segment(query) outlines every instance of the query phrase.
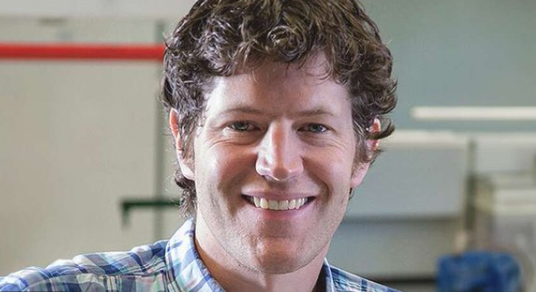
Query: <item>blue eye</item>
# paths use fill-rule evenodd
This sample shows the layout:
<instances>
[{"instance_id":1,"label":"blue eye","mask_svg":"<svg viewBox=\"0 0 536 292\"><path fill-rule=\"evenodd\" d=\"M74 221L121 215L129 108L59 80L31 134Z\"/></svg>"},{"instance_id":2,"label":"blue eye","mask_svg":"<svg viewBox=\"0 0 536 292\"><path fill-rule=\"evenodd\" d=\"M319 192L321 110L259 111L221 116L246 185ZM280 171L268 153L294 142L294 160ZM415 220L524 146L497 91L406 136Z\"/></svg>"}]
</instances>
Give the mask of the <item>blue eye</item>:
<instances>
[{"instance_id":1,"label":"blue eye","mask_svg":"<svg viewBox=\"0 0 536 292\"><path fill-rule=\"evenodd\" d=\"M242 132L249 131L253 129L254 128L250 123L242 121L237 121L239 122L234 122L229 125L228 127L235 131Z\"/></svg>"},{"instance_id":2,"label":"blue eye","mask_svg":"<svg viewBox=\"0 0 536 292\"><path fill-rule=\"evenodd\" d=\"M329 128L321 124L317 124L313 123L314 124L309 124L304 127L304 130L309 132L316 133L322 133L327 131L328 129Z\"/></svg>"}]
</instances>

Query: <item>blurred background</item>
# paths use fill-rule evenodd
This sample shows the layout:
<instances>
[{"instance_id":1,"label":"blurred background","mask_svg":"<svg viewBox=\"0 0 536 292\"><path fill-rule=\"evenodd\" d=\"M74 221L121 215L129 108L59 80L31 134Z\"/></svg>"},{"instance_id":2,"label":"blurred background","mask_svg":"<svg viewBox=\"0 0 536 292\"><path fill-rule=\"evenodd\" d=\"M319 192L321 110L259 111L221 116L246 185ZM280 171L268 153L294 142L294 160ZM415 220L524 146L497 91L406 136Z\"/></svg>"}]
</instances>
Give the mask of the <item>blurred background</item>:
<instances>
[{"instance_id":1,"label":"blurred background","mask_svg":"<svg viewBox=\"0 0 536 292\"><path fill-rule=\"evenodd\" d=\"M468 250L506 252L514 257L521 268L525 290L532 292L536 261L536 83L536 2L531 0L450 0L365 0L363 4L380 29L394 56L394 74L398 80L399 103L392 115L398 130L382 144L386 152L376 161L361 188L356 189L347 215L332 244L329 257L331 262L352 272L411 291L434 291L438 275L438 262L441 257ZM135 246L170 237L183 220L177 209L168 203L180 190L173 184L174 154L163 111L157 99L162 68L159 55L163 39L195 1L189 0L76 0L19 1L3 0L0 6L0 276L28 266L45 266L57 259L95 251L127 250ZM63 54L42 56L50 44L63 46Z\"/></svg>"}]
</instances>

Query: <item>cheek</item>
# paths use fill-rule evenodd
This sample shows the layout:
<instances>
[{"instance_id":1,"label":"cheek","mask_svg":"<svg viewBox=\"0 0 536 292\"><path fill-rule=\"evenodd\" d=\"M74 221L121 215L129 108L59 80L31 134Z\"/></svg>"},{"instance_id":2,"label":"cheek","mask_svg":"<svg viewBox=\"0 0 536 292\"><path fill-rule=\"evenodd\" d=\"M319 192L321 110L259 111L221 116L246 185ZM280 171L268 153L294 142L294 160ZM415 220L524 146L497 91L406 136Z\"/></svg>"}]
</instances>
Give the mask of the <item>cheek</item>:
<instances>
[{"instance_id":1,"label":"cheek","mask_svg":"<svg viewBox=\"0 0 536 292\"><path fill-rule=\"evenodd\" d=\"M319 160L308 165L309 173L313 178L316 181L324 186L328 195L326 199L332 201L338 205L345 202L348 197L351 185L352 177L352 172L351 165L344 161L331 160L330 162L325 162L328 160Z\"/></svg>"},{"instance_id":2,"label":"cheek","mask_svg":"<svg viewBox=\"0 0 536 292\"><path fill-rule=\"evenodd\" d=\"M354 172L354 153L350 151L346 151L337 149L337 151L326 152L324 153L321 151L312 156L315 162L313 169L315 169L328 181L335 182L340 187L344 187L349 186L349 183Z\"/></svg>"},{"instance_id":3,"label":"cheek","mask_svg":"<svg viewBox=\"0 0 536 292\"><path fill-rule=\"evenodd\" d=\"M203 165L197 168L204 179L205 188L210 188L210 191L228 192L231 187L238 186L240 181L244 174L254 171L254 158L252 163L251 155L247 155L247 151L243 151L232 147L226 147L223 145L216 145L209 148L205 151L201 153L196 165Z\"/></svg>"}]
</instances>

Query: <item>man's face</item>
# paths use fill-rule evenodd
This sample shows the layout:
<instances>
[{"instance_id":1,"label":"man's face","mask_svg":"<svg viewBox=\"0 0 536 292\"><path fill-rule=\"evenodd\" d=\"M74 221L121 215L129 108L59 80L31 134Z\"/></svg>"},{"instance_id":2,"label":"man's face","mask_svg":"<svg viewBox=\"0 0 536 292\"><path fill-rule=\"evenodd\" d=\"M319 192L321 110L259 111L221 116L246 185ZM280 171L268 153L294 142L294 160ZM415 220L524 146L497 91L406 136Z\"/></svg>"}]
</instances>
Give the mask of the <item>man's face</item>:
<instances>
[{"instance_id":1,"label":"man's face","mask_svg":"<svg viewBox=\"0 0 536 292\"><path fill-rule=\"evenodd\" d=\"M369 164L354 164L356 140L352 126L351 109L346 88L325 77L324 58L319 56L303 66L267 63L250 73L214 79L213 90L207 94L206 111L194 141L194 163L182 163L183 173L189 173L196 184L197 198L196 241L211 257L229 258L229 264L265 273L288 273L305 266L315 259L321 261L327 252L329 243L347 208L350 189L360 184Z\"/></svg>"}]
</instances>

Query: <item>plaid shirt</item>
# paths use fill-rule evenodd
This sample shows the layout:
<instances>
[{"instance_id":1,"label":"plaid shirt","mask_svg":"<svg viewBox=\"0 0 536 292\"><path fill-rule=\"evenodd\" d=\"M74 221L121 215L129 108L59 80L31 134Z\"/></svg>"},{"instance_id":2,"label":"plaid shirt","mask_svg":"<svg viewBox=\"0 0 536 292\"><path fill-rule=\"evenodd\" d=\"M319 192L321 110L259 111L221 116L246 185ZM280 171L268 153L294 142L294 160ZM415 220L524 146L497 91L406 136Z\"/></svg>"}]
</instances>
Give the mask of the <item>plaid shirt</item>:
<instances>
[{"instance_id":1,"label":"plaid shirt","mask_svg":"<svg viewBox=\"0 0 536 292\"><path fill-rule=\"evenodd\" d=\"M194 222L190 220L183 225L169 241L160 241L153 244L137 247L128 252L114 252L90 254L77 256L71 260L59 260L44 269L33 267L22 270L4 277L0 277L0 291L36 291L91 292L95 291L150 292L170 291L175 292L224 292L224 290L210 274L197 253L194 243ZM326 292L397 292L397 291L369 281L331 266L325 261L322 270Z\"/></svg>"}]
</instances>

